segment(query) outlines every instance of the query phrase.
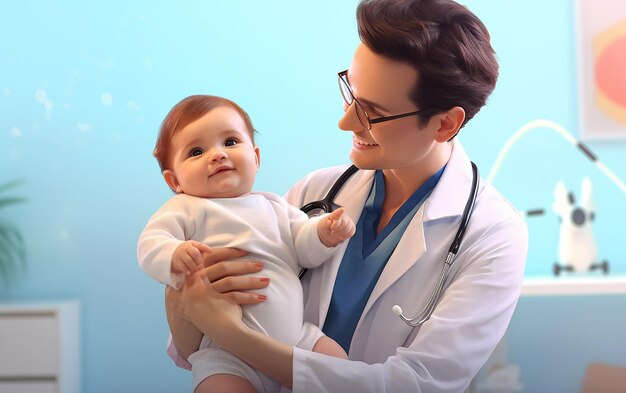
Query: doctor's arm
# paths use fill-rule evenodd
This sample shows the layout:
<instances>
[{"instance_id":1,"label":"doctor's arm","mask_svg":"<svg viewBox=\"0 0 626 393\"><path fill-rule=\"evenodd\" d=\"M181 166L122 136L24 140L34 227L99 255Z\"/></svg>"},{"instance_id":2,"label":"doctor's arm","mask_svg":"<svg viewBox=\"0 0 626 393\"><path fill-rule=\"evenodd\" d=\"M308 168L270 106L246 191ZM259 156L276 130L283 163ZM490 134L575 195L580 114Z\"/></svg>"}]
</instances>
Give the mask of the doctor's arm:
<instances>
[{"instance_id":1,"label":"doctor's arm","mask_svg":"<svg viewBox=\"0 0 626 393\"><path fill-rule=\"evenodd\" d=\"M201 276L182 291L188 293L184 300L187 317L201 330L215 341L218 345L296 392L334 392L345 391L376 392L384 391L403 392L457 392L465 390L504 334L514 310L520 291L527 245L527 234L523 220L510 219L495 226L476 240L468 243L472 245L458 256L461 266L430 319L420 328L419 332L406 347L396 348L383 363L372 364L335 358L292 347L248 328L241 322L241 308L215 291L209 280ZM376 346L378 340L372 339L367 345ZM390 324L391 320L383 319L381 323ZM385 329L378 329L384 335Z\"/></svg>"}]
</instances>

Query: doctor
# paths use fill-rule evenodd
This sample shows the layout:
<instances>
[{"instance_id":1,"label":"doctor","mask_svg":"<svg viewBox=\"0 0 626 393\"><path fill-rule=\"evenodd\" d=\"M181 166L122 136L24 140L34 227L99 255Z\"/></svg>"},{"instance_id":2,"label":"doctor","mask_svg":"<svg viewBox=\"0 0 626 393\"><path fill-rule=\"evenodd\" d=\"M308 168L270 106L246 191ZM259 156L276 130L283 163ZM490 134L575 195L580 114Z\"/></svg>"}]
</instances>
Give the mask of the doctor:
<instances>
[{"instance_id":1,"label":"doctor","mask_svg":"<svg viewBox=\"0 0 626 393\"><path fill-rule=\"evenodd\" d=\"M307 273L303 282L305 293L305 319L318 325L349 352L349 360L334 358L292 347L248 328L241 322L241 305L264 301L253 290L265 286L257 278L241 274L260 272L253 263L225 261L242 255L237 250L216 250L206 258L213 264L188 279L182 291L167 290L166 305L175 350L184 358L196 349L188 343L197 342L192 324L211 337L218 345L296 392L464 392L504 334L520 294L527 248L527 230L521 215L490 185L480 181L474 211L441 298L430 318L420 327L410 327L392 312L393 305L400 305L408 317L417 313L427 302L434 289L451 242L456 233L472 183L471 163L455 135L480 110L496 85L498 67L487 30L481 21L466 8L451 0L365 0L356 9L360 41L348 70L338 74L345 112L338 127L354 135L349 158L360 169L344 186L335 199L357 223L357 232L338 257ZM346 167L335 167L311 173L292 188L285 197L297 207L322 198Z\"/></svg>"}]
</instances>

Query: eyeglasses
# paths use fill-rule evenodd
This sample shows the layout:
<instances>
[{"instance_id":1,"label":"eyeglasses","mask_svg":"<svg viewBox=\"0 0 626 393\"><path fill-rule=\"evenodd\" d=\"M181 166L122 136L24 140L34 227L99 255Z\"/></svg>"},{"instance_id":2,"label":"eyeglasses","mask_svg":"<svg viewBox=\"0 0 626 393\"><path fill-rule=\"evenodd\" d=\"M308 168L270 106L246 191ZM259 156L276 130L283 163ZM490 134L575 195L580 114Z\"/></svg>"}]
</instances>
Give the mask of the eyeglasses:
<instances>
[{"instance_id":1,"label":"eyeglasses","mask_svg":"<svg viewBox=\"0 0 626 393\"><path fill-rule=\"evenodd\" d=\"M350 106L354 103L356 107L356 113L361 125L370 131L372 124L374 124L389 121L405 117L418 115L426 110L420 110L396 115L374 118L370 118L367 112L359 101L355 98L347 78L347 70L338 73L338 77L339 87L343 98L346 104Z\"/></svg>"}]
</instances>

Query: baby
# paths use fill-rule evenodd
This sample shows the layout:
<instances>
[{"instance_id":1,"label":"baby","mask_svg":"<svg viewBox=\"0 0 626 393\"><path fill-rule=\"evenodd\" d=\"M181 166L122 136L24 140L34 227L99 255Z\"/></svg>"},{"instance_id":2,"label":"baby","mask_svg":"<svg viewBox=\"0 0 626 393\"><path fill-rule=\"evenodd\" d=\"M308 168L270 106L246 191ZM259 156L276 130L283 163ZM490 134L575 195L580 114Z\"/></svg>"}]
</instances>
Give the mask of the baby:
<instances>
[{"instance_id":1,"label":"baby","mask_svg":"<svg viewBox=\"0 0 626 393\"><path fill-rule=\"evenodd\" d=\"M340 347L317 328L303 324L303 296L298 274L301 268L318 266L329 259L334 247L352 236L355 231L354 223L342 209L311 219L275 194L252 191L260 160L260 150L254 143L254 129L246 112L230 100L216 96L196 95L185 98L174 107L163 121L154 154L158 161L165 181L176 194L151 217L138 241L138 259L143 270L161 283L180 289L186 275L203 266L203 254L215 247L231 247L247 250L249 259L265 262L263 273L272 283L263 290L268 301L252 306L243 306L244 322L252 328L285 342L312 350L311 343L324 343L320 347L330 355L347 356ZM199 350L189 356L195 392L271 392L280 390L281 385L213 344L206 335L199 344Z\"/></svg>"}]
</instances>

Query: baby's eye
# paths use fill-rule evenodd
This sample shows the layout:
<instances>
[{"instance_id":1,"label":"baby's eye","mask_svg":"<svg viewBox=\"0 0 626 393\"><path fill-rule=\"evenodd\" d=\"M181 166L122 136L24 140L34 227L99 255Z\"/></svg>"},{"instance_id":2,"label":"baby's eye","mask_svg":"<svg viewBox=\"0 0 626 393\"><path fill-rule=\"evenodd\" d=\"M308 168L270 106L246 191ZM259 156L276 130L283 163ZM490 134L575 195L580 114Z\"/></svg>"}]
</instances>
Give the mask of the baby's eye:
<instances>
[{"instance_id":1,"label":"baby's eye","mask_svg":"<svg viewBox=\"0 0 626 393\"><path fill-rule=\"evenodd\" d=\"M191 149L189 153L189 156L192 157L198 156L202 154L203 153L202 149L196 147L196 148Z\"/></svg>"},{"instance_id":2,"label":"baby's eye","mask_svg":"<svg viewBox=\"0 0 626 393\"><path fill-rule=\"evenodd\" d=\"M238 142L239 141L235 138L227 138L225 142L225 146L233 146L237 144Z\"/></svg>"}]
</instances>

